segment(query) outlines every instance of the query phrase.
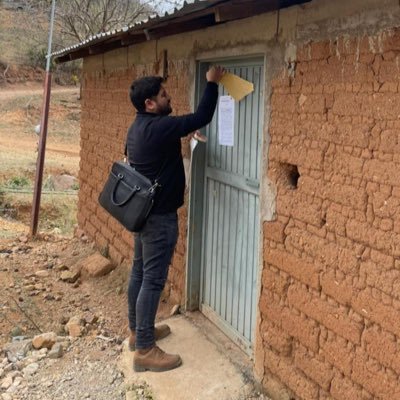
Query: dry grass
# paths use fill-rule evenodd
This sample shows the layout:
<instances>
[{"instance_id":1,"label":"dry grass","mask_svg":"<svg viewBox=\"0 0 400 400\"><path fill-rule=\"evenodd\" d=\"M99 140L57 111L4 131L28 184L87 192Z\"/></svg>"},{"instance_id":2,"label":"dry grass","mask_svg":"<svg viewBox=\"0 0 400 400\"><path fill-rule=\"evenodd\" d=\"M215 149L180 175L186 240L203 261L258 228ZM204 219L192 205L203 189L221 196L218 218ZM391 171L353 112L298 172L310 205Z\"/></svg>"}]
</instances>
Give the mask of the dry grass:
<instances>
[{"instance_id":1,"label":"dry grass","mask_svg":"<svg viewBox=\"0 0 400 400\"><path fill-rule=\"evenodd\" d=\"M40 46L46 47L47 39L47 21L42 17L37 20L33 20L32 16L26 11L11 11L0 8L0 35L1 51L0 62L22 65L27 65L29 62L28 54L30 49Z\"/></svg>"}]
</instances>

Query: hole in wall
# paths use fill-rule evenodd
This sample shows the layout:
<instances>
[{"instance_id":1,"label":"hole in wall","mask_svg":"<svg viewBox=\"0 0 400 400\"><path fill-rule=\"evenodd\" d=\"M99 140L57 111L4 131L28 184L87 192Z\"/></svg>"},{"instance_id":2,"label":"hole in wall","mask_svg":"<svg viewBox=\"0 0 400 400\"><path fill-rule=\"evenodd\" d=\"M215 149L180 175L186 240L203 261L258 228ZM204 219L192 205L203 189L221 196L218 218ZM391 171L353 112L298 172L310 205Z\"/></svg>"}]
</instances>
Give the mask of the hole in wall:
<instances>
[{"instance_id":1,"label":"hole in wall","mask_svg":"<svg viewBox=\"0 0 400 400\"><path fill-rule=\"evenodd\" d=\"M300 177L299 171L297 166L292 164L286 163L281 163L280 166L281 171L280 176L282 183L290 189L294 190L297 189L298 185L298 181Z\"/></svg>"}]
</instances>

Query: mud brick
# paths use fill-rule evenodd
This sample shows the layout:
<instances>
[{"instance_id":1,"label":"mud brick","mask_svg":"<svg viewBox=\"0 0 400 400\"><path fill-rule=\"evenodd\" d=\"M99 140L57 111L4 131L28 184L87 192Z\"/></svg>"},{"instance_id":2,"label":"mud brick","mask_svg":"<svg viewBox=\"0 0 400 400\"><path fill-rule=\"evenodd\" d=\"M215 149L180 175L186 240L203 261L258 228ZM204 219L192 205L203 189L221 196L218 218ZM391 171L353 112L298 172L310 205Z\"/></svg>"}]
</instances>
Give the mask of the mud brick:
<instances>
[{"instance_id":1,"label":"mud brick","mask_svg":"<svg viewBox=\"0 0 400 400\"><path fill-rule=\"evenodd\" d=\"M353 289L351 277L347 282L343 281L339 281L335 276L334 271L326 271L320 275L320 280L323 293L327 294L336 300L337 302L347 306L351 304L351 300L355 292L355 287Z\"/></svg>"},{"instance_id":2,"label":"mud brick","mask_svg":"<svg viewBox=\"0 0 400 400\"><path fill-rule=\"evenodd\" d=\"M265 268L262 274L262 280L263 288L276 293L282 296L287 292L287 288L289 284L289 276L285 277L278 273L276 273L269 269Z\"/></svg>"},{"instance_id":3,"label":"mud brick","mask_svg":"<svg viewBox=\"0 0 400 400\"><path fill-rule=\"evenodd\" d=\"M359 323L351 319L344 309L337 305L332 304L313 294L299 284L292 284L288 290L288 301L290 305L297 308L329 329L356 344L360 342L362 327L361 323Z\"/></svg>"},{"instance_id":4,"label":"mud brick","mask_svg":"<svg viewBox=\"0 0 400 400\"><path fill-rule=\"evenodd\" d=\"M283 243L285 239L285 235L284 231L286 225L279 221L276 221L272 222L268 222L264 223L264 238L273 241L280 243Z\"/></svg>"},{"instance_id":5,"label":"mud brick","mask_svg":"<svg viewBox=\"0 0 400 400\"><path fill-rule=\"evenodd\" d=\"M314 381L325 390L329 390L330 384L334 374L334 371L330 365L322 360L316 355L308 350L300 345L295 348L294 365L305 373L310 379Z\"/></svg>"},{"instance_id":6,"label":"mud brick","mask_svg":"<svg viewBox=\"0 0 400 400\"><path fill-rule=\"evenodd\" d=\"M274 249L268 249L265 253L265 260L269 263L273 265L291 275L302 282L315 288L319 288L319 272L318 268L314 265L296 257L291 254Z\"/></svg>"},{"instance_id":7,"label":"mud brick","mask_svg":"<svg viewBox=\"0 0 400 400\"><path fill-rule=\"evenodd\" d=\"M261 324L261 335L263 339L266 343L284 356L289 356L291 352L292 348L292 337L276 326L272 324L268 321L263 321Z\"/></svg>"},{"instance_id":8,"label":"mud brick","mask_svg":"<svg viewBox=\"0 0 400 400\"><path fill-rule=\"evenodd\" d=\"M381 299L377 299L373 297L371 288L366 288L353 297L352 304L353 309L366 318L381 325L384 329L400 337L400 311L389 305L383 304Z\"/></svg>"},{"instance_id":9,"label":"mud brick","mask_svg":"<svg viewBox=\"0 0 400 400\"><path fill-rule=\"evenodd\" d=\"M291 389L295 393L302 399L313 400L318 400L318 386L304 375L303 373L294 366L291 360L280 357L271 350L266 349L265 354L265 367L267 368Z\"/></svg>"},{"instance_id":10,"label":"mud brick","mask_svg":"<svg viewBox=\"0 0 400 400\"><path fill-rule=\"evenodd\" d=\"M356 352L353 364L352 380L364 387L379 399L390 400L400 398L400 385L398 380L398 376L388 370L383 369L375 359L368 357L366 353L364 353L363 349L359 348Z\"/></svg>"},{"instance_id":11,"label":"mud brick","mask_svg":"<svg viewBox=\"0 0 400 400\"><path fill-rule=\"evenodd\" d=\"M320 336L320 353L329 363L333 365L337 368L344 374L349 377L351 376L352 367L352 363L354 358L354 346L341 337L329 331L325 337Z\"/></svg>"},{"instance_id":12,"label":"mud brick","mask_svg":"<svg viewBox=\"0 0 400 400\"><path fill-rule=\"evenodd\" d=\"M362 336L362 342L365 347L368 354L380 362L385 366L393 369L398 374L400 374L400 360L399 356L400 352L400 345L395 335L391 334L387 332L377 325L373 325L366 328Z\"/></svg>"},{"instance_id":13,"label":"mud brick","mask_svg":"<svg viewBox=\"0 0 400 400\"><path fill-rule=\"evenodd\" d=\"M345 399L358 400L372 400L375 398L360 386L356 384L350 379L346 377L340 375L336 375L333 379L331 385L331 393L334 399L341 400Z\"/></svg>"}]
</instances>

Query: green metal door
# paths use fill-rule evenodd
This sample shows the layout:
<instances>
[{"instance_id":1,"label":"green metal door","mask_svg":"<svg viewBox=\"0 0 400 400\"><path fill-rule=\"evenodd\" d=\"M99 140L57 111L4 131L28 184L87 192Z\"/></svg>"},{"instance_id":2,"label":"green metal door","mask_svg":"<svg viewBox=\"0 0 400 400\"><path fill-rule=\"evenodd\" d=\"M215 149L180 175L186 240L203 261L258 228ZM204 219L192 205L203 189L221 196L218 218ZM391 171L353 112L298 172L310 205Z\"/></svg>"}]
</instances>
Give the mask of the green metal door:
<instances>
[{"instance_id":1,"label":"green metal door","mask_svg":"<svg viewBox=\"0 0 400 400\"><path fill-rule=\"evenodd\" d=\"M218 107L212 123L205 129L208 140L205 152L204 165L202 240L200 305L201 311L244 349L251 353L254 333L256 310L256 294L259 259L259 195L263 121L263 60L246 60L221 63L227 70L253 83L255 91L234 105L234 127L233 146L220 145L218 130ZM228 95L221 84L219 90L220 96Z\"/></svg>"}]
</instances>

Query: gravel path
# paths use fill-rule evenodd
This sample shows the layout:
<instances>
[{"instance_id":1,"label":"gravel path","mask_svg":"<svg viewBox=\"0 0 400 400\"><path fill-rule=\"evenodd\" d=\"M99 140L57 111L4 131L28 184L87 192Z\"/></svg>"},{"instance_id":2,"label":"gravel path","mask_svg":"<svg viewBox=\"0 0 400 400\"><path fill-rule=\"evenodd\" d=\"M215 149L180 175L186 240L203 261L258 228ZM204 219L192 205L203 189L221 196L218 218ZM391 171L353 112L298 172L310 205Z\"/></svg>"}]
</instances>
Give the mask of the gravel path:
<instances>
[{"instance_id":1,"label":"gravel path","mask_svg":"<svg viewBox=\"0 0 400 400\"><path fill-rule=\"evenodd\" d=\"M44 349L38 351L32 350L27 352L26 356L17 361L9 362L12 357L8 351L8 358L3 359L3 377L0 381L1 400L60 400L65 399L120 400L125 399L125 391L124 378L117 365L121 347L116 340L110 339L106 340L94 337L73 339L67 342L65 354L60 358L53 359L49 357L49 353Z\"/></svg>"}]
</instances>

